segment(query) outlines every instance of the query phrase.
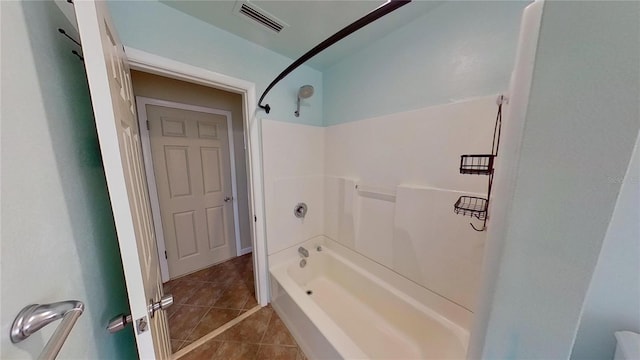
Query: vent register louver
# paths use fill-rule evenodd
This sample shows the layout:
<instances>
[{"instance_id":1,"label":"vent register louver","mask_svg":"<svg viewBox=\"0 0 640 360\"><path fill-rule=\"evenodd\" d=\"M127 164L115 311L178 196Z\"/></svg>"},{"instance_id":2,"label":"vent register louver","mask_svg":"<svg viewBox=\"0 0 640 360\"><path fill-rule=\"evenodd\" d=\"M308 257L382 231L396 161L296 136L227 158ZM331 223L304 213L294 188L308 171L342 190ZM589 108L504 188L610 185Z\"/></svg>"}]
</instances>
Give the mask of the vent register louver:
<instances>
[{"instance_id":1,"label":"vent register louver","mask_svg":"<svg viewBox=\"0 0 640 360\"><path fill-rule=\"evenodd\" d=\"M235 8L235 13L239 16L261 25L266 29L279 34L288 25L273 16L272 15L247 1L238 1Z\"/></svg>"}]
</instances>

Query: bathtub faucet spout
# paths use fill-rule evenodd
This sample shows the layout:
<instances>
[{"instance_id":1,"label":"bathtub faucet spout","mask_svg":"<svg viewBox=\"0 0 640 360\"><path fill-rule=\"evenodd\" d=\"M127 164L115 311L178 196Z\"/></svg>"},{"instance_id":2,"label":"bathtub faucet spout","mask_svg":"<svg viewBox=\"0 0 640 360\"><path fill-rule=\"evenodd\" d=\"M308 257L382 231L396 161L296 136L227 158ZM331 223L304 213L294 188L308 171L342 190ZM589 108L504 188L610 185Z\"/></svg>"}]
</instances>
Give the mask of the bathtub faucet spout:
<instances>
[{"instance_id":1,"label":"bathtub faucet spout","mask_svg":"<svg viewBox=\"0 0 640 360\"><path fill-rule=\"evenodd\" d=\"M309 253L308 250L303 247L299 247L298 249L298 253L305 258L309 257Z\"/></svg>"}]
</instances>

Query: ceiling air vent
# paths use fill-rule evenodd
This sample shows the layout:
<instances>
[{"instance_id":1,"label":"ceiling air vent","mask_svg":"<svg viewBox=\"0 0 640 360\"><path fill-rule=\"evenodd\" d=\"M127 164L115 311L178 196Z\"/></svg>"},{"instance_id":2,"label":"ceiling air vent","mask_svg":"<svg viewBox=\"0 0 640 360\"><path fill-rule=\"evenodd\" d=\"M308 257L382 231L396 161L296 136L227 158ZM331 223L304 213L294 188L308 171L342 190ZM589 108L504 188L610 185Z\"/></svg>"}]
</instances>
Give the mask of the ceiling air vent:
<instances>
[{"instance_id":1,"label":"ceiling air vent","mask_svg":"<svg viewBox=\"0 0 640 360\"><path fill-rule=\"evenodd\" d=\"M234 9L236 14L246 19L250 19L253 23L257 23L261 25L266 29L279 34L288 25L278 19L272 15L253 4L247 1L238 1Z\"/></svg>"}]
</instances>

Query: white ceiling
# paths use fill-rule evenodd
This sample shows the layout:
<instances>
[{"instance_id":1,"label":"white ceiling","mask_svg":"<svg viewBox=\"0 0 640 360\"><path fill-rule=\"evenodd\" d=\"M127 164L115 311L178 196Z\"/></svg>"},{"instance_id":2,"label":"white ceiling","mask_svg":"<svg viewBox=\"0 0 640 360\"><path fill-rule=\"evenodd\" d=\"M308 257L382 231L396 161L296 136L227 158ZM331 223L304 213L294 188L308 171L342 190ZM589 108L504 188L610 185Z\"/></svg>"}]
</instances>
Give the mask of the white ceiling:
<instances>
[{"instance_id":1,"label":"white ceiling","mask_svg":"<svg viewBox=\"0 0 640 360\"><path fill-rule=\"evenodd\" d=\"M184 0L159 0L164 4L227 31L295 60L319 43L387 1L380 0L299 0L293 1L251 0L250 4L259 8L289 25L279 33L273 32L250 20L237 15L234 10L238 1L230 0L220 1ZM437 6L442 1L414 1L371 24L341 41L310 60L307 64L319 70L326 69L338 61L391 31L402 26Z\"/></svg>"}]
</instances>

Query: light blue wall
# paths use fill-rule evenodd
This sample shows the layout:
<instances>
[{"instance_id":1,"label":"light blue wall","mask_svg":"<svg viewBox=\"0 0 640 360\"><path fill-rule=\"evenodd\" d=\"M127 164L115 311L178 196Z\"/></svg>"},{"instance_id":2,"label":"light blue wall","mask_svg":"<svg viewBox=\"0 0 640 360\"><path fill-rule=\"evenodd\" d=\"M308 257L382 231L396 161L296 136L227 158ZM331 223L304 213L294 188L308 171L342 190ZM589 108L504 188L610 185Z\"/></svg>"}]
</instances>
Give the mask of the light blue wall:
<instances>
[{"instance_id":1,"label":"light blue wall","mask_svg":"<svg viewBox=\"0 0 640 360\"><path fill-rule=\"evenodd\" d=\"M293 60L171 8L156 1L109 1L109 9L123 44L154 54L255 83L258 99L271 81L283 70L293 62ZM272 110L268 115L262 111L258 112L258 117L298 123L321 126L323 121L322 106L322 76L320 72L307 66L302 66L293 72L270 92L264 103L271 104ZM299 118L294 117L296 96L298 88L306 84L314 85L316 91L313 97L306 100Z\"/></svg>"},{"instance_id":2,"label":"light blue wall","mask_svg":"<svg viewBox=\"0 0 640 360\"><path fill-rule=\"evenodd\" d=\"M640 226L638 222L640 218L640 150L638 138L633 156L625 178L610 178L611 182L622 183L622 187L594 274L586 297L580 324L571 358L575 360L586 360L611 359L614 354L616 342L614 335L615 331L626 330L640 333Z\"/></svg>"},{"instance_id":3,"label":"light blue wall","mask_svg":"<svg viewBox=\"0 0 640 360\"><path fill-rule=\"evenodd\" d=\"M324 125L330 125L456 101L462 99L499 93L507 89L514 61L521 14L528 1L449 1L345 59L324 71Z\"/></svg>"},{"instance_id":4,"label":"light blue wall","mask_svg":"<svg viewBox=\"0 0 640 360\"><path fill-rule=\"evenodd\" d=\"M507 206L511 208L503 239L493 239L504 245L490 309L482 358L491 359L568 359L571 353L586 295L616 203L623 179L627 170L640 125L640 45L638 41L640 2L547 1L544 7L532 83L520 151L514 193ZM622 295L610 293L612 299ZM628 278L634 278L634 274L624 274ZM628 271L628 264L620 268Z\"/></svg>"},{"instance_id":5,"label":"light blue wall","mask_svg":"<svg viewBox=\"0 0 640 360\"><path fill-rule=\"evenodd\" d=\"M129 310L119 251L101 159L84 66L71 52L79 47L58 33L57 28L61 27L77 38L72 26L53 1L1 1L1 84L2 88L1 127L2 200L1 237L1 359L29 359L37 357L58 322L51 325L18 344L10 344L7 331L20 309L32 303L48 303L70 299L82 300L87 308L71 332L60 354L61 359L134 359L137 355L131 327L112 336L104 329L109 318Z\"/></svg>"},{"instance_id":6,"label":"light blue wall","mask_svg":"<svg viewBox=\"0 0 640 360\"><path fill-rule=\"evenodd\" d=\"M506 89L512 69L521 12L529 1L497 2L448 2L327 69L323 73L306 66L301 67L276 86L267 98L273 109L266 118L312 125L329 125L429 106L477 96L497 93ZM292 60L155 1L109 1L110 9L121 39L128 46L256 83L258 97L273 78L292 62ZM316 86L316 92L312 98L305 101L300 118L294 118L295 95L299 86L307 83Z\"/></svg>"}]
</instances>

